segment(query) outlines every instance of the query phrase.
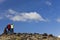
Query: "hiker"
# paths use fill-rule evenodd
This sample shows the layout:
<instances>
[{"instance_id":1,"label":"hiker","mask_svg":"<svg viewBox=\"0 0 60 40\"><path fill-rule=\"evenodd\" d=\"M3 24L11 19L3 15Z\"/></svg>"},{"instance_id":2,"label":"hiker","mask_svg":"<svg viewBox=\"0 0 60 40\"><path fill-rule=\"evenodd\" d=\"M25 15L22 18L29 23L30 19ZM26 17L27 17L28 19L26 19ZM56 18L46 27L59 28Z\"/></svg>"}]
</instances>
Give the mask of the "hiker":
<instances>
[{"instance_id":1,"label":"hiker","mask_svg":"<svg viewBox=\"0 0 60 40\"><path fill-rule=\"evenodd\" d=\"M7 25L8 33L11 33L11 24L9 24Z\"/></svg>"},{"instance_id":2,"label":"hiker","mask_svg":"<svg viewBox=\"0 0 60 40\"><path fill-rule=\"evenodd\" d=\"M8 24L6 28L8 34L13 34L14 32L14 25L12 24Z\"/></svg>"},{"instance_id":3,"label":"hiker","mask_svg":"<svg viewBox=\"0 0 60 40\"><path fill-rule=\"evenodd\" d=\"M11 24L11 33L14 33L14 26L15 25Z\"/></svg>"}]
</instances>

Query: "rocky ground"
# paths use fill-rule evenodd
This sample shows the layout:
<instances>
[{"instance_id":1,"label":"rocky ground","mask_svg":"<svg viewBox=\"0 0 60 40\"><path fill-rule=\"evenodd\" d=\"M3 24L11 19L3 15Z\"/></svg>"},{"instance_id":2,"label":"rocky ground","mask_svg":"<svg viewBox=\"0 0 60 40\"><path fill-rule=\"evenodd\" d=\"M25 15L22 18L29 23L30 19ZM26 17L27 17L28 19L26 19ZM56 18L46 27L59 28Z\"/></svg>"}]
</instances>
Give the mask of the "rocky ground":
<instances>
[{"instance_id":1,"label":"rocky ground","mask_svg":"<svg viewBox=\"0 0 60 40\"><path fill-rule=\"evenodd\" d=\"M55 35L44 33L45 34L33 33L15 33L11 34L7 33L7 32L4 28L4 32L0 35L0 40L60 40L60 38L53 36Z\"/></svg>"},{"instance_id":2,"label":"rocky ground","mask_svg":"<svg viewBox=\"0 0 60 40\"><path fill-rule=\"evenodd\" d=\"M49 34L49 35L45 33L43 34L33 33L35 34L31 33L14 33L12 34L1 34L0 36L0 40L60 40L60 38L56 37L51 34Z\"/></svg>"}]
</instances>

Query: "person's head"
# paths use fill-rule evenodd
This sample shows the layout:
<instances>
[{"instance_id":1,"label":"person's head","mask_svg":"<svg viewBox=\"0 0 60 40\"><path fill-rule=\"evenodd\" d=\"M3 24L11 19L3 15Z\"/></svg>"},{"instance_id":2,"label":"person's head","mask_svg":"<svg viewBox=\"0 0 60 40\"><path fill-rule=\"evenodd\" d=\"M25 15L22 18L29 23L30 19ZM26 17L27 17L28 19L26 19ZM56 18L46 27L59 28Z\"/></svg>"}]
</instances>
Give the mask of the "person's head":
<instances>
[{"instance_id":1,"label":"person's head","mask_svg":"<svg viewBox=\"0 0 60 40\"><path fill-rule=\"evenodd\" d=\"M9 22L8 25L11 25Z\"/></svg>"}]
</instances>

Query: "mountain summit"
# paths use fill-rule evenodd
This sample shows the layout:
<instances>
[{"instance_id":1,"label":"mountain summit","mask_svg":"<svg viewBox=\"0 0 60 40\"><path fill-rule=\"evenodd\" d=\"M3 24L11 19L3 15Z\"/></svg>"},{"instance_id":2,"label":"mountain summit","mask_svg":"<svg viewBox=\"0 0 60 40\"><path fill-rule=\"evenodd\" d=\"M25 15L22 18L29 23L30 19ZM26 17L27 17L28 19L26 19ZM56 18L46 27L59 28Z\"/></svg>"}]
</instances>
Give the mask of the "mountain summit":
<instances>
[{"instance_id":1,"label":"mountain summit","mask_svg":"<svg viewBox=\"0 0 60 40\"><path fill-rule=\"evenodd\" d=\"M6 27L4 30L4 31L0 36L0 40L60 40L60 38L52 35L53 34L49 34L45 33L43 34L35 33L10 33L6 31Z\"/></svg>"}]
</instances>

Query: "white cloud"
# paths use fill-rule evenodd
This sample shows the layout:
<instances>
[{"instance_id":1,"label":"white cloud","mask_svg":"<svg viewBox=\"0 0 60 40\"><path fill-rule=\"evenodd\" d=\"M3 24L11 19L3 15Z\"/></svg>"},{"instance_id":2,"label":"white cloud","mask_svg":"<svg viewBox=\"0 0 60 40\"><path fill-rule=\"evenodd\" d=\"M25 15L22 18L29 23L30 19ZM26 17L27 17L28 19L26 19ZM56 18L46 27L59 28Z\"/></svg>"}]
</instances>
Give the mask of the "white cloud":
<instances>
[{"instance_id":1,"label":"white cloud","mask_svg":"<svg viewBox=\"0 0 60 40\"><path fill-rule=\"evenodd\" d=\"M3 19L3 17L0 17L0 19Z\"/></svg>"},{"instance_id":2,"label":"white cloud","mask_svg":"<svg viewBox=\"0 0 60 40\"><path fill-rule=\"evenodd\" d=\"M22 13L14 11L15 10L9 9L8 12L9 12L8 15L6 15L7 18L14 21L46 21L39 13L35 12L22 12ZM10 14L11 14L11 15L10 16Z\"/></svg>"},{"instance_id":3,"label":"white cloud","mask_svg":"<svg viewBox=\"0 0 60 40\"><path fill-rule=\"evenodd\" d=\"M51 2L47 1L45 3L46 5L51 6L53 4Z\"/></svg>"},{"instance_id":4,"label":"white cloud","mask_svg":"<svg viewBox=\"0 0 60 40\"><path fill-rule=\"evenodd\" d=\"M57 18L56 21L59 22L60 22L60 18Z\"/></svg>"},{"instance_id":5,"label":"white cloud","mask_svg":"<svg viewBox=\"0 0 60 40\"><path fill-rule=\"evenodd\" d=\"M60 34L59 36L56 37L60 38Z\"/></svg>"},{"instance_id":6,"label":"white cloud","mask_svg":"<svg viewBox=\"0 0 60 40\"><path fill-rule=\"evenodd\" d=\"M13 21L22 21L25 22L26 20L27 22L32 22L32 21L39 22L39 21L47 22L48 20L42 17L39 13L36 12L22 12L22 13L18 12L11 9L8 9L7 12L6 11L1 15L0 16L2 16L2 17L0 17L0 19L8 19ZM3 15L3 16L2 15Z\"/></svg>"},{"instance_id":7,"label":"white cloud","mask_svg":"<svg viewBox=\"0 0 60 40\"><path fill-rule=\"evenodd\" d=\"M2 3L6 1L7 0L0 0L0 3Z\"/></svg>"},{"instance_id":8,"label":"white cloud","mask_svg":"<svg viewBox=\"0 0 60 40\"><path fill-rule=\"evenodd\" d=\"M8 9L8 13L13 14L17 13L17 12L11 9Z\"/></svg>"},{"instance_id":9,"label":"white cloud","mask_svg":"<svg viewBox=\"0 0 60 40\"><path fill-rule=\"evenodd\" d=\"M16 15L10 19L14 20L12 21L26 21L31 20L40 21L44 21L44 20L38 13L34 12L29 12L31 13L21 13L20 15Z\"/></svg>"}]
</instances>

